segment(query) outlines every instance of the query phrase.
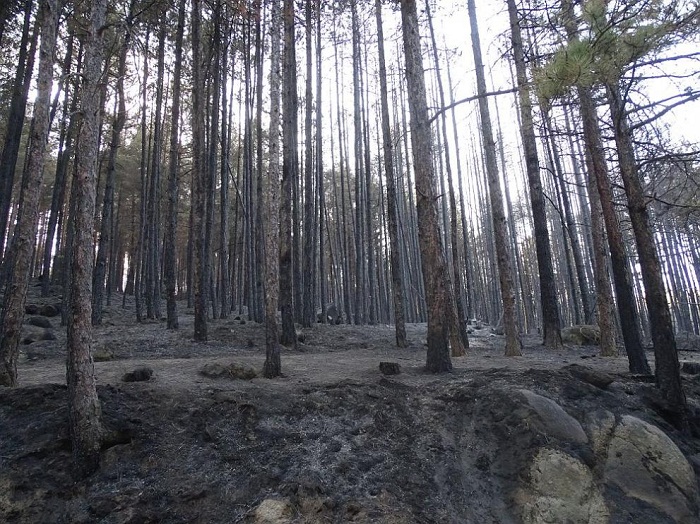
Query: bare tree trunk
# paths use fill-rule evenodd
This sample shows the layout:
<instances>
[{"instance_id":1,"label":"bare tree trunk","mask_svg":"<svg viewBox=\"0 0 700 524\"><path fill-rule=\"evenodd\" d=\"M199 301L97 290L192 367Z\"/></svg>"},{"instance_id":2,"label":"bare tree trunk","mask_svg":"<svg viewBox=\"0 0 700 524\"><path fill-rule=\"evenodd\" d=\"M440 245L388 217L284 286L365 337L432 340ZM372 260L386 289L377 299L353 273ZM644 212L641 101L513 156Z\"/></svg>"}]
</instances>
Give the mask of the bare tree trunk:
<instances>
[{"instance_id":1,"label":"bare tree trunk","mask_svg":"<svg viewBox=\"0 0 700 524\"><path fill-rule=\"evenodd\" d=\"M292 187L297 167L296 162L296 114L298 104L296 90L296 66L294 28L294 5L293 0L284 0L283 9L284 31L283 86L282 100L283 110L283 161L280 212L280 248L279 252L280 262L280 302L282 321L281 343L296 349L297 340L294 322L294 283L292 261Z\"/></svg>"},{"instance_id":2,"label":"bare tree trunk","mask_svg":"<svg viewBox=\"0 0 700 524\"><path fill-rule=\"evenodd\" d=\"M281 365L277 316L279 288L279 196L280 188L279 141L280 107L280 24L281 26L279 0L272 0L270 58L271 63L270 80L270 92L271 104L270 108L269 163L266 190L263 194L263 201L259 205L264 206L266 219L264 223L266 228L264 249L265 277L264 281L266 358L263 368L264 377L272 378L281 375Z\"/></svg>"},{"instance_id":3,"label":"bare tree trunk","mask_svg":"<svg viewBox=\"0 0 700 524\"><path fill-rule=\"evenodd\" d=\"M6 240L16 166L24 123L27 102L34 63L39 30L37 25L32 36L29 35L31 20L33 0L25 0L23 9L24 13L24 19L16 72L12 87L12 92L2 152L0 159L0 254L7 250L10 238ZM4 270L2 280L8 276Z\"/></svg>"},{"instance_id":4,"label":"bare tree trunk","mask_svg":"<svg viewBox=\"0 0 700 524\"><path fill-rule=\"evenodd\" d=\"M392 285L396 335L396 343L398 347L403 348L407 346L405 322L404 297L404 287L402 273L401 257L398 234L396 195L396 186L394 168L394 153L390 127L384 46L384 41L381 8L381 0L375 0L375 6L378 40L380 92L385 176L387 181L387 207L390 248Z\"/></svg>"},{"instance_id":5,"label":"bare tree trunk","mask_svg":"<svg viewBox=\"0 0 700 524\"><path fill-rule=\"evenodd\" d=\"M315 232L314 215L314 183L312 133L312 27L312 2L307 0L305 7L306 78L305 101L305 159L304 176L305 180L304 187L304 230L303 277L303 292L302 325L309 328L315 320L315 305L314 294L316 279L315 253L313 248Z\"/></svg>"},{"instance_id":6,"label":"bare tree trunk","mask_svg":"<svg viewBox=\"0 0 700 524\"><path fill-rule=\"evenodd\" d=\"M624 106L625 102L618 85L608 84L607 91L620 167L620 171L628 201L630 218L636 242L643 282L655 357L656 382L664 399L676 417L676 423L682 427L687 427L688 407L682 385L675 336L661 267L656 249L653 230L650 224L646 200L638 171L633 149L632 138Z\"/></svg>"},{"instance_id":7,"label":"bare tree trunk","mask_svg":"<svg viewBox=\"0 0 700 524\"><path fill-rule=\"evenodd\" d=\"M449 348L449 342L452 314L447 298L448 277L439 227L436 190L436 177L433 167L433 148L428 117L423 64L421 52L416 0L401 0L402 29L406 64L406 76L411 117L411 134L416 185L419 242L428 314L427 354L426 369L431 372L446 372L452 369Z\"/></svg>"},{"instance_id":8,"label":"bare tree trunk","mask_svg":"<svg viewBox=\"0 0 700 524\"><path fill-rule=\"evenodd\" d=\"M468 6L471 28L471 35L476 67L478 101L481 119L482 135L485 157L492 216L496 254L503 307L503 319L506 342L505 352L507 356L521 356L521 343L516 319L514 289L507 235L507 226L503 203L503 198L499 178L495 147L488 105L488 101L485 96L486 88L478 27L475 10L475 0L468 0Z\"/></svg>"},{"instance_id":9,"label":"bare tree trunk","mask_svg":"<svg viewBox=\"0 0 700 524\"><path fill-rule=\"evenodd\" d=\"M54 242L56 238L56 252L59 253L60 239L56 234L59 216L64 205L67 186L67 172L69 161L72 155L73 139L77 119L76 115L78 98L77 93L77 81L73 79L71 92L67 87L64 91L64 98L59 135L59 144L56 163L55 180L53 186L50 210L43 256L42 273L44 277L42 281L42 296L48 296L50 289L51 280L50 275ZM66 59L63 66L63 74L68 78L70 71L70 64L72 59L74 38L69 38L68 48L66 52ZM82 51L81 46L76 71L80 66ZM56 274L55 268L52 277Z\"/></svg>"},{"instance_id":10,"label":"bare tree trunk","mask_svg":"<svg viewBox=\"0 0 700 524\"><path fill-rule=\"evenodd\" d=\"M207 177L205 142L204 137L204 83L202 74L201 39L201 0L192 0L192 101L193 107L192 116L194 185L193 190L193 227L194 251L193 260L194 316L194 340L206 343L208 337L207 314L207 289L208 283L205 267L208 248L205 244L204 232L205 234Z\"/></svg>"},{"instance_id":11,"label":"bare tree trunk","mask_svg":"<svg viewBox=\"0 0 700 524\"><path fill-rule=\"evenodd\" d=\"M23 175L19 206L18 221L6 262L11 264L12 268L5 293L2 314L2 332L0 336L0 385L13 387L17 386L17 363L19 352L19 342L25 310L26 297L30 272L30 261L37 232L39 217L38 208L50 125L49 120L49 110L56 35L60 11L56 0L42 0L37 21L37 32L41 23L41 42L36 96L31 130L27 164Z\"/></svg>"},{"instance_id":12,"label":"bare tree trunk","mask_svg":"<svg viewBox=\"0 0 700 524\"><path fill-rule=\"evenodd\" d=\"M130 29L128 29L123 36L118 58L117 85L117 100L118 108L112 126L112 133L108 157L106 179L97 255L93 277L93 299L92 321L93 325L101 325L107 261L108 257L113 257L115 253L107 253L110 251L114 202L114 190L116 174L116 159L126 118L126 108L124 98L124 78L126 71L126 61L130 38Z\"/></svg>"},{"instance_id":13,"label":"bare tree trunk","mask_svg":"<svg viewBox=\"0 0 700 524\"><path fill-rule=\"evenodd\" d=\"M100 75L102 71L103 49L102 29L106 18L106 0L96 0L91 3L81 94L82 125L79 137L79 148L77 156L77 170L73 188L76 206L72 226L74 230L71 265L70 301L67 334L67 347L68 353L67 374L70 429L73 453L74 469L77 477L86 477L98 469L101 440L101 410L97 392L92 356L91 291L94 248L93 236L96 193L96 176L98 151L101 98Z\"/></svg>"},{"instance_id":14,"label":"bare tree trunk","mask_svg":"<svg viewBox=\"0 0 700 524\"><path fill-rule=\"evenodd\" d=\"M530 200L533 214L534 232L539 273L543 332L543 345L553 349L559 349L563 347L560 330L561 324L557 298L556 284L554 274L544 198L539 170L540 169L534 127L531 102L517 9L514 0L507 0L511 30L512 45L517 77L521 122L521 132L530 192Z\"/></svg>"},{"instance_id":15,"label":"bare tree trunk","mask_svg":"<svg viewBox=\"0 0 700 524\"><path fill-rule=\"evenodd\" d=\"M165 229L164 264L164 279L166 294L167 329L178 329L179 325L177 309L176 291L176 245L178 216L179 164L179 126L183 47L186 0L180 0L178 15L175 49L173 80L173 92L171 112L169 162L166 221Z\"/></svg>"}]
</instances>

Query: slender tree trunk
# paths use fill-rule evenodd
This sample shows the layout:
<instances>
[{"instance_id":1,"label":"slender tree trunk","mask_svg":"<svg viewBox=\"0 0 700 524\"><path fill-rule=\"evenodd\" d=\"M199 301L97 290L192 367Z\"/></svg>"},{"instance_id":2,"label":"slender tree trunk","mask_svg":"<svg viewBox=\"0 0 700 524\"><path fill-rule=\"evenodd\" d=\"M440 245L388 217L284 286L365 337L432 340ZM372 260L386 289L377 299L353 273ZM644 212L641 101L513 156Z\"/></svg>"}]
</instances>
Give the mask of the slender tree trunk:
<instances>
[{"instance_id":1,"label":"slender tree trunk","mask_svg":"<svg viewBox=\"0 0 700 524\"><path fill-rule=\"evenodd\" d=\"M324 230L326 226L325 214L326 210L323 163L323 145L322 112L322 60L321 31L322 25L321 16L322 4L319 0L316 4L316 122L316 170L317 190L319 202L318 217L318 245L319 265L318 269L321 313L321 320L326 323L327 299L327 283L325 259L326 243Z\"/></svg>"},{"instance_id":2,"label":"slender tree trunk","mask_svg":"<svg viewBox=\"0 0 700 524\"><path fill-rule=\"evenodd\" d=\"M431 372L443 372L452 370L449 347L451 313L447 299L448 277L439 227L436 188L436 176L432 166L433 148L428 117L423 64L421 52L416 0L401 0L402 29L406 64L406 76L411 117L411 134L416 185L419 241L428 314L427 354L426 369Z\"/></svg>"},{"instance_id":3,"label":"slender tree trunk","mask_svg":"<svg viewBox=\"0 0 700 524\"><path fill-rule=\"evenodd\" d=\"M33 0L26 0L23 7L24 19L18 59L18 64L13 84L2 154L0 158L0 253L9 248L8 225L16 166L24 124L26 108L35 57L39 31L38 24L32 36L29 35L33 3ZM3 274L1 278L5 278L9 275Z\"/></svg>"},{"instance_id":4,"label":"slender tree trunk","mask_svg":"<svg viewBox=\"0 0 700 524\"><path fill-rule=\"evenodd\" d=\"M74 180L75 212L72 226L74 231L71 262L70 302L67 333L67 347L68 355L67 374L70 430L75 474L79 477L86 477L98 469L101 438L101 409L97 394L92 353L92 335L91 316L92 301L91 290L94 249L93 235L96 197L96 178L98 151L101 98L100 76L102 71L103 45L102 29L106 18L106 0L96 0L91 3L81 94L82 124L79 139L76 176Z\"/></svg>"},{"instance_id":5,"label":"slender tree trunk","mask_svg":"<svg viewBox=\"0 0 700 524\"><path fill-rule=\"evenodd\" d=\"M315 232L314 215L314 183L312 133L312 99L313 95L312 90L312 2L307 0L305 7L306 78L305 103L305 162L304 173L305 177L304 190L304 242L303 267L303 291L304 297L303 302L302 323L303 327L310 327L315 320L315 300L314 293L316 281L315 253L313 248Z\"/></svg>"},{"instance_id":6,"label":"slender tree trunk","mask_svg":"<svg viewBox=\"0 0 700 524\"><path fill-rule=\"evenodd\" d=\"M41 43L37 84L37 95L35 100L28 155L28 162L22 178L22 185L19 206L18 221L9 253L6 259L13 266L5 293L2 314L2 333L0 337L0 385L17 387L17 363L19 351L19 342L25 310L24 310L30 274L30 261L37 232L39 217L38 209L49 130L49 110L56 35L60 11L56 0L42 0L37 18L37 32L41 24Z\"/></svg>"},{"instance_id":7,"label":"slender tree trunk","mask_svg":"<svg viewBox=\"0 0 700 524\"><path fill-rule=\"evenodd\" d=\"M71 92L67 87L64 93L64 98L59 135L59 145L56 162L55 179L52 192L52 196L43 255L42 272L43 276L41 294L48 297L51 281L50 274L54 242L56 238L56 253L59 252L60 243L56 233L59 216L64 205L67 186L67 173L69 161L72 155L73 136L76 128L78 100L77 91L77 81L73 79L73 88ZM73 38L70 38L63 68L63 74L68 77L73 51ZM77 70L80 66L82 51L82 46L79 51Z\"/></svg>"},{"instance_id":8,"label":"slender tree trunk","mask_svg":"<svg viewBox=\"0 0 700 524\"><path fill-rule=\"evenodd\" d=\"M635 160L631 134L624 106L625 102L618 85L607 85L607 92L622 178L629 205L629 213L636 242L644 288L644 294L649 315L650 325L655 357L656 382L664 399L677 418L676 422L681 426L687 426L687 404L681 381L680 368L673 325L667 298L667 293L656 248L653 229L650 223L646 200Z\"/></svg>"},{"instance_id":9,"label":"slender tree trunk","mask_svg":"<svg viewBox=\"0 0 700 524\"><path fill-rule=\"evenodd\" d=\"M283 108L283 160L280 211L280 247L279 251L280 291L280 303L282 319L281 344L296 348L297 340L294 322L294 283L292 261L292 187L296 174L296 114L298 104L296 90L296 66L294 28L294 0L284 0L283 7L284 35L283 82L282 104Z\"/></svg>"},{"instance_id":10,"label":"slender tree trunk","mask_svg":"<svg viewBox=\"0 0 700 524\"><path fill-rule=\"evenodd\" d=\"M532 111L532 105L526 69L522 39L515 0L507 0L510 20L512 44L517 77L521 123L520 127L530 192L530 201L533 214L534 234L539 272L541 307L542 307L543 345L552 349L562 349L560 318L547 221L544 196L539 170L540 170Z\"/></svg>"},{"instance_id":11,"label":"slender tree trunk","mask_svg":"<svg viewBox=\"0 0 700 524\"><path fill-rule=\"evenodd\" d=\"M622 333L631 373L650 374L651 371L645 355L638 323L637 310L625 249L625 242L622 235L618 218L614 208L612 191L605 159L595 103L590 88L577 86L577 94L579 99L584 141L587 151L586 160L589 172L589 181L594 181L599 196L611 257L611 264ZM566 13L565 28L570 42L577 38L577 29L572 11L574 5L567 0L561 8ZM589 186L589 194L595 189Z\"/></svg>"},{"instance_id":12,"label":"slender tree trunk","mask_svg":"<svg viewBox=\"0 0 700 524\"><path fill-rule=\"evenodd\" d=\"M124 98L124 78L126 71L126 61L130 38L129 29L123 36L118 58L117 83L117 100L118 108L112 126L112 134L108 156L107 171L97 255L93 277L93 299L92 321L93 325L99 325L102 321L104 289L108 257L113 257L115 253L108 253L111 242L114 200L114 190L116 174L116 159L126 118L126 108Z\"/></svg>"},{"instance_id":13,"label":"slender tree trunk","mask_svg":"<svg viewBox=\"0 0 700 524\"><path fill-rule=\"evenodd\" d=\"M208 282L205 268L207 253L204 236L205 232L207 177L206 155L204 135L204 83L202 73L201 38L201 0L192 0L192 98L193 170L194 185L193 190L193 242L194 246L193 265L194 310L194 341L206 342L208 337L207 314L207 290Z\"/></svg>"},{"instance_id":14,"label":"slender tree trunk","mask_svg":"<svg viewBox=\"0 0 700 524\"><path fill-rule=\"evenodd\" d=\"M166 218L165 227L164 268L164 279L166 294L166 305L167 329L178 329L179 325L177 307L176 242L177 236L179 179L179 127L181 87L184 29L185 20L186 0L180 0L176 35L173 80L173 91L171 113L169 163Z\"/></svg>"},{"instance_id":15,"label":"slender tree trunk","mask_svg":"<svg viewBox=\"0 0 700 524\"><path fill-rule=\"evenodd\" d=\"M402 273L401 257L398 234L396 195L396 185L394 167L394 153L390 127L390 119L389 115L383 29L381 7L381 0L375 0L375 6L378 40L380 92L385 175L387 182L387 207L391 265L393 300L397 346L403 348L407 346L404 303L404 287Z\"/></svg>"},{"instance_id":16,"label":"slender tree trunk","mask_svg":"<svg viewBox=\"0 0 700 524\"><path fill-rule=\"evenodd\" d=\"M505 352L507 356L521 356L521 343L516 318L514 288L512 276L512 264L510 259L507 236L507 226L503 203L503 198L499 178L495 147L487 98L483 95L487 92L486 87L477 20L474 0L468 0L468 6L470 21L472 43L476 67L478 101L480 114L490 201L499 278L503 305L503 320L506 343Z\"/></svg>"},{"instance_id":17,"label":"slender tree trunk","mask_svg":"<svg viewBox=\"0 0 700 524\"><path fill-rule=\"evenodd\" d=\"M277 316L279 288L279 234L280 230L279 215L280 172L279 157L280 91L280 29L281 21L279 0L272 0L270 58L271 63L270 80L270 92L271 104L270 108L269 163L266 189L263 194L263 201L259 205L264 206L266 219L264 223L266 228L264 249L265 277L264 281L266 358L263 368L264 377L272 378L281 375L281 365Z\"/></svg>"},{"instance_id":18,"label":"slender tree trunk","mask_svg":"<svg viewBox=\"0 0 700 524\"><path fill-rule=\"evenodd\" d=\"M158 319L161 317L161 283L160 274L161 258L160 254L161 250L160 228L162 152L163 146L163 117L162 113L164 85L164 63L166 30L165 15L162 15L158 38L157 67L156 92L153 139L150 180L150 198L148 210L149 243L147 257L148 276L147 281L148 287L147 292L150 297L153 308L153 316Z\"/></svg>"}]
</instances>

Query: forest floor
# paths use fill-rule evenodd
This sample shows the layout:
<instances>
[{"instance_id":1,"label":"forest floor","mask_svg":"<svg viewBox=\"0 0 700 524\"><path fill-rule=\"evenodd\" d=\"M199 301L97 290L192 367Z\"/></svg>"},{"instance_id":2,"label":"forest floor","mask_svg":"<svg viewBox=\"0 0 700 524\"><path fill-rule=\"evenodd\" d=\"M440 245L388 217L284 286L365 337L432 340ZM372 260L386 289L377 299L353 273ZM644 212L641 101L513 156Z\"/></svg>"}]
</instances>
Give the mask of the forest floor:
<instances>
[{"instance_id":1,"label":"forest floor","mask_svg":"<svg viewBox=\"0 0 700 524\"><path fill-rule=\"evenodd\" d=\"M454 372L438 376L424 373L426 324L407 325L410 347L397 350L392 326L315 325L302 331L304 338L297 351L282 350L283 378L233 378L230 368L260 373L264 359L263 326L237 317L209 322L209 343L193 342L193 311L180 307L180 330L166 330L164 321L135 322L133 302L121 307L121 296L106 311L102 326L95 328L95 367L106 437L100 470L85 482L71 479L65 380L65 334L58 317L50 318L56 338L23 346L19 370L20 388L0 388L0 522L98 522L121 523L154 522L396 522L518 522L520 513L514 492L522 475L524 458L535 449L532 438L504 426L511 413L513 392L528 390L555 400L581 421L590 413L604 408L619 416L631 414L661 427L700 473L700 441L696 414L700 399L700 381L683 374L691 411L692 434L684 434L671 425L648 378L628 374L626 357L602 358L595 347L567 347L559 352L542 347L537 337L525 337L523 357L505 358L503 338L485 329L472 333L468 355L453 359ZM660 522L658 514L641 506L635 510L621 502L610 509L612 522ZM124 375L145 366L154 372L147 381L125 382ZM378 369L382 361L398 362L402 373L385 377ZM581 371L611 379L603 386L579 379ZM682 352L681 360L700 362L700 353Z\"/></svg>"}]
</instances>

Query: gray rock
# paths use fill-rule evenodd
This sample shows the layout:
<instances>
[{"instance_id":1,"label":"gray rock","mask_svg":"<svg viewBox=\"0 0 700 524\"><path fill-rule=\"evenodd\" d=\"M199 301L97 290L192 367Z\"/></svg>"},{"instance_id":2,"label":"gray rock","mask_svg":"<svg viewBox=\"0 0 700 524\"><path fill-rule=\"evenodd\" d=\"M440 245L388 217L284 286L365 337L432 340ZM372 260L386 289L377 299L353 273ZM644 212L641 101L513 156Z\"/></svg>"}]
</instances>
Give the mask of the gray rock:
<instances>
[{"instance_id":1,"label":"gray rock","mask_svg":"<svg viewBox=\"0 0 700 524\"><path fill-rule=\"evenodd\" d=\"M25 324L43 328L49 329L53 327L50 320L43 316L31 316L25 319Z\"/></svg>"},{"instance_id":2,"label":"gray rock","mask_svg":"<svg viewBox=\"0 0 700 524\"><path fill-rule=\"evenodd\" d=\"M50 304L48 304L41 307L39 311L40 315L48 317L54 317L60 315L60 307Z\"/></svg>"},{"instance_id":3,"label":"gray rock","mask_svg":"<svg viewBox=\"0 0 700 524\"><path fill-rule=\"evenodd\" d=\"M578 443L588 443L588 438L580 423L566 412L561 406L554 401L528 390L519 390L535 413L541 426L541 431L562 440Z\"/></svg>"},{"instance_id":4,"label":"gray rock","mask_svg":"<svg viewBox=\"0 0 700 524\"><path fill-rule=\"evenodd\" d=\"M598 345L600 341L600 328L596 325L575 325L566 327L561 330L562 339L563 343L580 346L587 345Z\"/></svg>"},{"instance_id":5,"label":"gray rock","mask_svg":"<svg viewBox=\"0 0 700 524\"><path fill-rule=\"evenodd\" d=\"M287 524L292 522L292 506L288 499L264 499L255 510L253 523L257 524Z\"/></svg>"},{"instance_id":6,"label":"gray rock","mask_svg":"<svg viewBox=\"0 0 700 524\"><path fill-rule=\"evenodd\" d=\"M616 426L608 444L603 474L606 482L617 486L628 496L645 502L679 522L697 522L698 487L693 469L685 457L669 437L657 427L629 415L624 415Z\"/></svg>"},{"instance_id":7,"label":"gray rock","mask_svg":"<svg viewBox=\"0 0 700 524\"><path fill-rule=\"evenodd\" d=\"M529 482L516 491L516 501L520 507L522 520L525 524L560 523L603 524L609 521L609 512L604 499L594 480L591 470L580 461L559 450L542 448L533 459L529 469Z\"/></svg>"},{"instance_id":8,"label":"gray rock","mask_svg":"<svg viewBox=\"0 0 700 524\"><path fill-rule=\"evenodd\" d=\"M125 373L121 379L125 382L136 382L147 381L151 379L153 375L153 369L148 367L143 366L135 369L133 371Z\"/></svg>"},{"instance_id":9,"label":"gray rock","mask_svg":"<svg viewBox=\"0 0 700 524\"><path fill-rule=\"evenodd\" d=\"M379 366L380 372L384 375L397 375L401 372L399 363L393 362L380 362Z\"/></svg>"},{"instance_id":10,"label":"gray rock","mask_svg":"<svg viewBox=\"0 0 700 524\"><path fill-rule=\"evenodd\" d=\"M589 367L576 364L572 364L564 368L573 376L598 388L605 390L615 379L613 376L603 372L595 370Z\"/></svg>"}]
</instances>

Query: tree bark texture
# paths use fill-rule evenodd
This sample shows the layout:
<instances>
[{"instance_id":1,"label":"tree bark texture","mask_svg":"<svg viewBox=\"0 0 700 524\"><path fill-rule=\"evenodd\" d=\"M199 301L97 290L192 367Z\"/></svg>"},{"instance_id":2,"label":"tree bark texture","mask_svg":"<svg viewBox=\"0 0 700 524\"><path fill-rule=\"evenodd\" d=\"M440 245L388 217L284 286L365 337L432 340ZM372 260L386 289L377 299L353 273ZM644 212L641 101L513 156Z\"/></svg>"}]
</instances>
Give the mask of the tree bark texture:
<instances>
[{"instance_id":1,"label":"tree bark texture","mask_svg":"<svg viewBox=\"0 0 700 524\"><path fill-rule=\"evenodd\" d=\"M34 105L34 116L32 121L28 161L23 177L19 206L18 220L9 253L5 261L12 266L5 293L2 315L2 332L0 336L0 385L15 387L18 383L17 370L17 363L19 352L19 342L25 310L26 297L30 272L30 262L38 227L39 215L38 210L50 123L49 112L55 46L59 14L59 8L56 0L41 0L37 26L41 23L41 42L37 83L37 94Z\"/></svg>"},{"instance_id":2,"label":"tree bark texture","mask_svg":"<svg viewBox=\"0 0 700 524\"><path fill-rule=\"evenodd\" d=\"M474 0L468 0L468 5L471 29L472 44L476 66L477 92L480 96L478 102L481 119L482 134L488 183L488 189L490 200L497 262L503 308L503 321L506 344L505 352L507 356L521 356L521 342L516 317L514 289L508 243L506 218L504 209L502 192L499 179L496 151L487 99L484 95L487 91L486 87L480 41Z\"/></svg>"},{"instance_id":3,"label":"tree bark texture","mask_svg":"<svg viewBox=\"0 0 700 524\"><path fill-rule=\"evenodd\" d=\"M96 390L96 384L92 354L92 295L91 291L94 249L93 235L96 195L96 182L99 136L100 136L101 82L103 55L103 37L102 32L106 17L106 0L96 0L90 5L90 23L86 46L81 97L82 124L79 136L76 175L74 179L75 212L73 222L73 241L71 263L71 275L67 338L68 359L67 370L70 427L75 473L78 477L88 476L98 468L101 440L101 409Z\"/></svg>"},{"instance_id":4,"label":"tree bark texture","mask_svg":"<svg viewBox=\"0 0 700 524\"><path fill-rule=\"evenodd\" d=\"M512 46L516 71L521 121L520 128L525 160L533 219L536 251L539 274L543 334L543 346L553 349L561 349L563 345L561 337L561 325L555 277L553 267L549 232L546 213L544 194L540 174L540 167L533 118L533 113L524 55L522 38L515 0L507 0L510 22Z\"/></svg>"},{"instance_id":5,"label":"tree bark texture","mask_svg":"<svg viewBox=\"0 0 700 524\"><path fill-rule=\"evenodd\" d=\"M436 177L433 166L433 150L431 132L428 119L423 63L421 53L416 0L401 0L402 29L406 64L406 75L409 106L411 114L411 137L413 152L417 203L419 243L428 314L427 354L426 369L431 372L446 372L452 369L449 347L451 313L447 299L447 273L438 220L436 185Z\"/></svg>"}]
</instances>

